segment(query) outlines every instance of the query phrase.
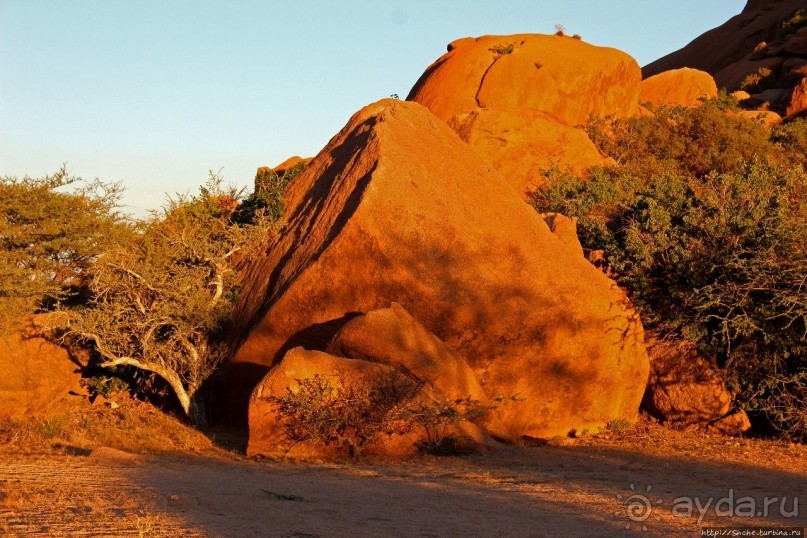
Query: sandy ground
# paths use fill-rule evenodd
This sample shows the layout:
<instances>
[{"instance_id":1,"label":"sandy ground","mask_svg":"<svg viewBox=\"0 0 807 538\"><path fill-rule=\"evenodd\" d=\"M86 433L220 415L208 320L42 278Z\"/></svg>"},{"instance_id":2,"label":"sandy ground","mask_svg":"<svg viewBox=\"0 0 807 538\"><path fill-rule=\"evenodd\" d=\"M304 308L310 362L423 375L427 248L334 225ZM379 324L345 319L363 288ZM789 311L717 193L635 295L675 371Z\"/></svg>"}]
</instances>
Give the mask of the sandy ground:
<instances>
[{"instance_id":1,"label":"sandy ground","mask_svg":"<svg viewBox=\"0 0 807 538\"><path fill-rule=\"evenodd\" d=\"M404 462L346 463L281 463L222 456L131 455L111 449L56 455L0 454L0 534L17 536L232 536L310 537L317 536L617 536L639 534L649 536L699 535L698 509L690 516L679 514L687 505L675 500L680 497L697 498L701 504L733 496L721 509L739 508L738 499L751 496L759 513L765 497L778 497L766 517L746 518L749 499L739 515L718 517L712 505L702 523L711 526L807 526L807 507L798 504L798 516L787 517L794 508L794 496L807 506L807 448L782 442L731 439L694 432L674 432L653 429L564 441L562 446L508 448L494 453L459 457L424 457ZM631 495L644 495L652 509L636 503L633 521L628 515ZM786 498L783 515L780 500Z\"/></svg>"}]
</instances>

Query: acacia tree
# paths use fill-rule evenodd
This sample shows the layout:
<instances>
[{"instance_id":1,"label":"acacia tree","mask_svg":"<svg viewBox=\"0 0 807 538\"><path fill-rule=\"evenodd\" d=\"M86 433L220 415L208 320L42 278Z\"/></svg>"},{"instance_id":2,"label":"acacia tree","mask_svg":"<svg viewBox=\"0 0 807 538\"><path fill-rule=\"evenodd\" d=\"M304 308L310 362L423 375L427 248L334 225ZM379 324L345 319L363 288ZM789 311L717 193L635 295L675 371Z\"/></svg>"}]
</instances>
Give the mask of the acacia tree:
<instances>
[{"instance_id":1,"label":"acacia tree","mask_svg":"<svg viewBox=\"0 0 807 538\"><path fill-rule=\"evenodd\" d=\"M47 305L72 300L88 278L88 271L98 256L112 245L127 241L132 234L132 228L118 209L118 202L121 191L119 185L103 183L97 180L89 182L69 175L64 166L54 174L39 178L0 177L0 320L8 323L23 314L33 312Z\"/></svg>"},{"instance_id":2,"label":"acacia tree","mask_svg":"<svg viewBox=\"0 0 807 538\"><path fill-rule=\"evenodd\" d=\"M156 374L169 384L186 414L196 425L206 425L206 414L198 390L225 356L220 336L227 326L237 291L232 260L263 240L272 228L272 222L259 213L250 223L235 223L232 218L238 206L238 192L231 188L224 189L218 176L211 174L210 180L198 195L171 198L162 211L141 224L136 240L105 252L95 263L90 286L92 297L87 307L72 314L69 333L95 346L102 359L100 366L108 368L128 366Z\"/></svg>"}]
</instances>

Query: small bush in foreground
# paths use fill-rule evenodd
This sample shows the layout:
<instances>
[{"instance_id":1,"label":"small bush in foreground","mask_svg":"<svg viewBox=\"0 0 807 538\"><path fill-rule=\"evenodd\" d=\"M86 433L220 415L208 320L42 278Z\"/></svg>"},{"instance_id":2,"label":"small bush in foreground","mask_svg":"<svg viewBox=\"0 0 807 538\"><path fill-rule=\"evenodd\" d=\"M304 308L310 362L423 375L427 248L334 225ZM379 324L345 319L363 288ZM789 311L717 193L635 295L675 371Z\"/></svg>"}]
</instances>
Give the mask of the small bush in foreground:
<instances>
[{"instance_id":1,"label":"small bush in foreground","mask_svg":"<svg viewBox=\"0 0 807 538\"><path fill-rule=\"evenodd\" d=\"M346 384L342 375L325 376L317 374L310 378L297 380L297 388L289 388L286 395L266 398L274 405L277 419L282 425L284 437L293 444L311 442L324 446L335 446L346 449L351 457L359 456L366 447L381 436L404 435L420 429L425 437L415 445L424 452L435 454L447 454L455 451L457 440L448 435L450 427L464 420L477 420L488 411L472 399L422 401L419 396L422 384L397 374L381 375L362 380L361 384Z\"/></svg>"}]
</instances>

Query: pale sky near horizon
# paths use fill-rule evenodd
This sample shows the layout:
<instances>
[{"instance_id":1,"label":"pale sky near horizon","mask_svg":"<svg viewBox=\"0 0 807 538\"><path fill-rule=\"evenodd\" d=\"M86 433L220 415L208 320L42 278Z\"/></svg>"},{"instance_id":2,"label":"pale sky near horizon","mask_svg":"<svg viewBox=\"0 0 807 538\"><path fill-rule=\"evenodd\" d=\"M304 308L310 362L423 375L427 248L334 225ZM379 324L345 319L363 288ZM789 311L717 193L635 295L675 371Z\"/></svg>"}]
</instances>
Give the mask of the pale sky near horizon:
<instances>
[{"instance_id":1,"label":"pale sky near horizon","mask_svg":"<svg viewBox=\"0 0 807 538\"><path fill-rule=\"evenodd\" d=\"M75 176L121 182L127 189L124 200L127 210L138 215L161 204L166 193L194 191L206 178L208 170L220 171L232 184L251 186L257 166L274 165L292 155L312 156L317 153L360 107L395 93L404 99L421 73L446 50L446 44L460 37L488 34L551 33L556 23L590 43L623 49L644 65L678 48L741 11L746 0L532 0L493 1L427 0L389 2L365 0L322 1L90 0L0 0L0 176L39 176L56 171L64 161Z\"/></svg>"}]
</instances>

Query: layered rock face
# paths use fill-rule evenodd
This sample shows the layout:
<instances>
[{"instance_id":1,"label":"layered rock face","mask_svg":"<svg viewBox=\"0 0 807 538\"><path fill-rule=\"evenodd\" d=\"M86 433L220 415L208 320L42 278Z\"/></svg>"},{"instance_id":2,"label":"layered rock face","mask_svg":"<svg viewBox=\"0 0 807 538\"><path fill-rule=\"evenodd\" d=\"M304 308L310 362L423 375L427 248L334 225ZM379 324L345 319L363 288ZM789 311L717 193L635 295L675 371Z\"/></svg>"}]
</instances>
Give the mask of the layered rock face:
<instances>
[{"instance_id":1,"label":"layered rock face","mask_svg":"<svg viewBox=\"0 0 807 538\"><path fill-rule=\"evenodd\" d=\"M234 372L241 371L244 395L295 346L324 351L341 328L357 315L398 303L469 366L487 396L496 401L501 437L565 435L570 429L597 429L613 418L635 418L645 386L649 367L639 319L618 287L551 232L545 222L441 120L418 103L384 100L361 109L292 183L287 193L287 224L259 260L247 269L236 326L239 339L233 361ZM343 352L349 339L345 336L330 352Z\"/></svg>"},{"instance_id":2,"label":"layered rock face","mask_svg":"<svg viewBox=\"0 0 807 538\"><path fill-rule=\"evenodd\" d=\"M683 68L660 73L643 80L641 86L640 103L649 103L653 109L663 106L680 106L691 107L698 106L703 98L712 98L718 96L718 88L712 76L706 72L688 68Z\"/></svg>"},{"instance_id":3,"label":"layered rock face","mask_svg":"<svg viewBox=\"0 0 807 538\"><path fill-rule=\"evenodd\" d=\"M709 31L700 36L681 49L659 59L642 68L643 76L648 77L670 70L687 67L703 70L714 75L748 56L760 42L771 42L780 36L782 21L789 19L797 10L807 8L803 0L750 0L741 13L720 26ZM722 77L716 77L718 85L722 86Z\"/></svg>"},{"instance_id":4,"label":"layered rock face","mask_svg":"<svg viewBox=\"0 0 807 538\"><path fill-rule=\"evenodd\" d=\"M640 76L639 66L630 56L614 49L593 46L569 37L529 34L506 36L488 36L462 39L449 44L449 51L427 69L410 92L408 99L422 104L448 123L489 165L503 176L521 193L542 185L541 171L553 166L571 169L575 174L583 175L587 169L605 162L585 133L574 126L585 123L589 117L626 117L637 113Z\"/></svg>"},{"instance_id":5,"label":"layered rock face","mask_svg":"<svg viewBox=\"0 0 807 538\"><path fill-rule=\"evenodd\" d=\"M32 316L22 321L22 325L0 333L0 412L0 418L37 416L44 414L55 405L68 396L68 392L79 390L82 366L86 365L88 357L84 351L70 351L47 340L40 335L41 328L48 323L47 316Z\"/></svg>"}]
</instances>

